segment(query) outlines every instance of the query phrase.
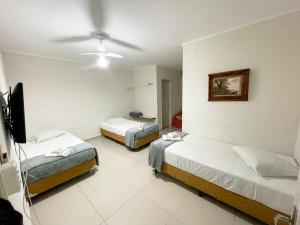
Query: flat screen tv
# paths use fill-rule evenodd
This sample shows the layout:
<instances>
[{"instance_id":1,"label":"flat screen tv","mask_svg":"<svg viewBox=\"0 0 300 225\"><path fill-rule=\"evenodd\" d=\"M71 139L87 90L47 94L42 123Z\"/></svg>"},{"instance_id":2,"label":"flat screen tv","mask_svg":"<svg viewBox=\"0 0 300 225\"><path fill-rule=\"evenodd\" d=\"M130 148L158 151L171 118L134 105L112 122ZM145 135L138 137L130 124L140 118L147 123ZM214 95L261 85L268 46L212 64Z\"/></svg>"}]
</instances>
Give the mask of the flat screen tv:
<instances>
[{"instance_id":1,"label":"flat screen tv","mask_svg":"<svg viewBox=\"0 0 300 225\"><path fill-rule=\"evenodd\" d=\"M17 83L17 84L12 92L10 91L8 98L8 107L9 127L11 135L12 138L14 142L21 143L26 143L26 133L25 120L24 103L23 88L23 84L21 83Z\"/></svg>"}]
</instances>

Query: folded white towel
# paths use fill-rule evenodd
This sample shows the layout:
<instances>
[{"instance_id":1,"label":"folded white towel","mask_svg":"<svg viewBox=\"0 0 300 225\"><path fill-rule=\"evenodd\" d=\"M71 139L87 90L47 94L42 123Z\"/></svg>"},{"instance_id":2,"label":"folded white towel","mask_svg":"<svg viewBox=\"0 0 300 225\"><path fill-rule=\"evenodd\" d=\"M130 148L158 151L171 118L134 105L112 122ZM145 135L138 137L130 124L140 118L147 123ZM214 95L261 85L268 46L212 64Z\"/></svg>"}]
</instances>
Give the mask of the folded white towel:
<instances>
[{"instance_id":1,"label":"folded white towel","mask_svg":"<svg viewBox=\"0 0 300 225\"><path fill-rule=\"evenodd\" d=\"M172 132L165 135L162 135L162 139L165 141L181 141L182 139L176 132Z\"/></svg>"},{"instance_id":2,"label":"folded white towel","mask_svg":"<svg viewBox=\"0 0 300 225\"><path fill-rule=\"evenodd\" d=\"M73 148L71 147L62 147L56 150L52 151L49 153L44 154L44 156L48 157L59 156L65 157L69 155Z\"/></svg>"},{"instance_id":3,"label":"folded white towel","mask_svg":"<svg viewBox=\"0 0 300 225\"><path fill-rule=\"evenodd\" d=\"M139 131L140 130L144 130L144 124L142 124L138 126Z\"/></svg>"}]
</instances>

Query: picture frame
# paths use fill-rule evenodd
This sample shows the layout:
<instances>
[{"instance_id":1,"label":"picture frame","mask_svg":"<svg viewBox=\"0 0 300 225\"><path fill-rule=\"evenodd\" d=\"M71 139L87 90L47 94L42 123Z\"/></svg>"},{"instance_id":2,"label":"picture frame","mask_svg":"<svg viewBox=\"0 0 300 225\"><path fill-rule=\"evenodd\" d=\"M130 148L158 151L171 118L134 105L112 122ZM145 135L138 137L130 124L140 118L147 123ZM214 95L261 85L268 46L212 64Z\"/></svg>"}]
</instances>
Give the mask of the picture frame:
<instances>
[{"instance_id":1,"label":"picture frame","mask_svg":"<svg viewBox=\"0 0 300 225\"><path fill-rule=\"evenodd\" d=\"M249 78L250 70L248 67L247 69L243 69L231 71L217 73L209 74L208 93L208 101L248 101Z\"/></svg>"}]
</instances>

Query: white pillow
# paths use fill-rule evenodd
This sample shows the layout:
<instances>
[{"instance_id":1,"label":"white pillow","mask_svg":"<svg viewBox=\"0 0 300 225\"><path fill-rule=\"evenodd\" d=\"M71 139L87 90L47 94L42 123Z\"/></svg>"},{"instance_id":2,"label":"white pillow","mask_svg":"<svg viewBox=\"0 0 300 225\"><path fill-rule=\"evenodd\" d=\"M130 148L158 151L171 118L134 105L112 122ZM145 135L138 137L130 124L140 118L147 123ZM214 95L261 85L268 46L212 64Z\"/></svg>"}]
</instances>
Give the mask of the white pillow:
<instances>
[{"instance_id":1,"label":"white pillow","mask_svg":"<svg viewBox=\"0 0 300 225\"><path fill-rule=\"evenodd\" d=\"M125 119L121 117L114 117L116 118L111 118L106 121L107 123L112 124L120 123L124 122Z\"/></svg>"},{"instance_id":2,"label":"white pillow","mask_svg":"<svg viewBox=\"0 0 300 225\"><path fill-rule=\"evenodd\" d=\"M257 149L246 146L233 146L234 151L239 155L248 166L261 176L268 177L284 177L297 178L298 174L298 166L296 162L292 157L286 156L271 152Z\"/></svg>"},{"instance_id":3,"label":"white pillow","mask_svg":"<svg viewBox=\"0 0 300 225\"><path fill-rule=\"evenodd\" d=\"M28 140L29 142L34 143L38 143L49 140L54 138L65 134L67 132L63 130L54 129L50 129L36 135L31 136Z\"/></svg>"}]
</instances>

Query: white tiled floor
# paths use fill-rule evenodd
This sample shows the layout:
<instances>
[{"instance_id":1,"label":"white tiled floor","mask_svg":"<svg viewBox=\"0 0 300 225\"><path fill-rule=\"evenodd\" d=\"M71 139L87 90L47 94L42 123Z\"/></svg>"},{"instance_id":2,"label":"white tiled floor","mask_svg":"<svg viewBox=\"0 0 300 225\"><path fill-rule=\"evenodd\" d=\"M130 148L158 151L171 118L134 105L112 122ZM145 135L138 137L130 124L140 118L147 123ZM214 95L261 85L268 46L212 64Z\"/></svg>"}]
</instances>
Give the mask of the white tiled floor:
<instances>
[{"instance_id":1,"label":"white tiled floor","mask_svg":"<svg viewBox=\"0 0 300 225\"><path fill-rule=\"evenodd\" d=\"M171 178L164 175L153 175L152 170L147 166L148 151L148 147L137 151L128 151L124 146L106 138L98 137L88 141L98 149L100 165L95 172L83 175L75 179L32 199L34 203L33 208L41 225L160 225L243 225L260 224L260 223L221 203L208 197L199 197L196 191L182 184Z\"/></svg>"}]
</instances>

